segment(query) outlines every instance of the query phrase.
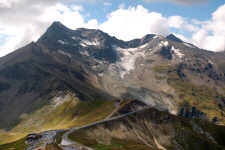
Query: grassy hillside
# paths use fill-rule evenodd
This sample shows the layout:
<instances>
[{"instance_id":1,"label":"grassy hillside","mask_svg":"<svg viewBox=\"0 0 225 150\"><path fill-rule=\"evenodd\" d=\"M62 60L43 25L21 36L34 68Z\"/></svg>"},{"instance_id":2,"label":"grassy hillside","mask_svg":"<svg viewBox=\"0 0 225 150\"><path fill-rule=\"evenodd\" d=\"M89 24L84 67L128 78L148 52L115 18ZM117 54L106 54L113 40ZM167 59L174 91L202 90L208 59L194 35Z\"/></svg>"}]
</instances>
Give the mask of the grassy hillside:
<instances>
[{"instance_id":1,"label":"grassy hillside","mask_svg":"<svg viewBox=\"0 0 225 150\"><path fill-rule=\"evenodd\" d=\"M95 125L76 131L69 135L69 139L70 139L98 150L135 150L158 149L178 149L205 150L209 149L214 150L222 150L225 146L224 140L225 136L225 127L213 124L206 121L197 120L192 120L185 117L172 115L166 112L161 112L156 109L152 108L150 109L129 115L118 119L105 122Z\"/></svg>"},{"instance_id":2,"label":"grassy hillside","mask_svg":"<svg viewBox=\"0 0 225 150\"><path fill-rule=\"evenodd\" d=\"M28 115L24 115L21 119L21 122L14 128L9 132L7 133L1 134L0 139L0 144L11 142L19 139L25 136L29 133L36 132L41 132L46 130L57 129L61 129L73 127L91 123L100 120L105 119L115 108L114 104L113 106L114 101L110 101L98 100L85 102L81 101L74 95L73 95L67 99L64 103L56 107L53 105L48 105L43 107L34 113Z\"/></svg>"},{"instance_id":3,"label":"grassy hillside","mask_svg":"<svg viewBox=\"0 0 225 150\"><path fill-rule=\"evenodd\" d=\"M27 134L28 133L16 132L6 132L4 133L0 133L0 145L3 144L12 142L20 139L25 137Z\"/></svg>"},{"instance_id":4,"label":"grassy hillside","mask_svg":"<svg viewBox=\"0 0 225 150\"><path fill-rule=\"evenodd\" d=\"M164 75L163 74L167 76L167 83L172 87L175 89L176 93L180 100L179 104L178 104L180 108L190 108L194 107L207 115L207 117L211 120L216 117L218 118L218 123L221 124L225 124L225 112L223 109L223 105L220 104L225 100L224 96L219 94L214 90L206 86L202 85L203 86L198 86L192 83L186 78L185 79L185 75L182 76L182 71L177 68L173 66L158 66L153 68L154 71L160 75Z\"/></svg>"},{"instance_id":5,"label":"grassy hillside","mask_svg":"<svg viewBox=\"0 0 225 150\"><path fill-rule=\"evenodd\" d=\"M8 144L0 145L0 149L3 150L13 150L11 149L18 150L24 150L26 147L25 143L23 142L25 142L25 138L23 138L19 140Z\"/></svg>"}]
</instances>

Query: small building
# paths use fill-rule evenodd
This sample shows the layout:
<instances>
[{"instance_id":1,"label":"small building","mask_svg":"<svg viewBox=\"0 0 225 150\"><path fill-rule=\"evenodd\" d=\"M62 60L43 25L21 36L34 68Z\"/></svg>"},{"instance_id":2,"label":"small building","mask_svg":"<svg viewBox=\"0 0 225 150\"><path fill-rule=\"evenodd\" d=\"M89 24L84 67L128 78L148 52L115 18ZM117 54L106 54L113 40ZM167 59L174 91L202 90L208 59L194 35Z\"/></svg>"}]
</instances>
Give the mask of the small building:
<instances>
[{"instance_id":1,"label":"small building","mask_svg":"<svg viewBox=\"0 0 225 150\"><path fill-rule=\"evenodd\" d=\"M33 134L28 134L26 137L26 141L29 142L30 142L34 141L38 139L38 134L36 133L31 133Z\"/></svg>"}]
</instances>

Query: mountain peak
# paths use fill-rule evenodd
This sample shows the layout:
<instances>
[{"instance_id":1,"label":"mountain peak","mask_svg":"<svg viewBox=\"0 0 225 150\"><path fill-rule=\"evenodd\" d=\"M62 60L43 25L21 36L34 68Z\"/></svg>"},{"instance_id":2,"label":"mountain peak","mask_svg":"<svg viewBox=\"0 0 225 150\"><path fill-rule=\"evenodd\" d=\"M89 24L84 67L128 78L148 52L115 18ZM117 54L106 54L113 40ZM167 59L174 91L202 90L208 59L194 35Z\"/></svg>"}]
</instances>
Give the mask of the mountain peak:
<instances>
[{"instance_id":1,"label":"mountain peak","mask_svg":"<svg viewBox=\"0 0 225 150\"><path fill-rule=\"evenodd\" d=\"M171 34L166 37L166 38L172 41L180 43L183 43L183 41L175 36L176 35Z\"/></svg>"},{"instance_id":2,"label":"mountain peak","mask_svg":"<svg viewBox=\"0 0 225 150\"><path fill-rule=\"evenodd\" d=\"M141 37L141 41L145 42L150 40L151 39L156 35L154 34L149 34L145 35L142 39Z\"/></svg>"},{"instance_id":3,"label":"mountain peak","mask_svg":"<svg viewBox=\"0 0 225 150\"><path fill-rule=\"evenodd\" d=\"M61 22L57 21L56 21L52 23L43 35L39 38L37 42L40 44L44 41L48 43L48 42L52 41L49 39L53 39L52 38L56 40L57 40L57 38L61 37L65 37L63 36L67 33L69 33L74 30L72 30L63 25Z\"/></svg>"},{"instance_id":4,"label":"mountain peak","mask_svg":"<svg viewBox=\"0 0 225 150\"><path fill-rule=\"evenodd\" d=\"M68 28L60 22L58 21L54 21L56 22L53 22L47 30L48 31L58 31L56 32L61 31L67 31L71 30Z\"/></svg>"},{"instance_id":5,"label":"mountain peak","mask_svg":"<svg viewBox=\"0 0 225 150\"><path fill-rule=\"evenodd\" d=\"M50 27L65 27L62 23L58 21L54 21L51 25Z\"/></svg>"}]
</instances>

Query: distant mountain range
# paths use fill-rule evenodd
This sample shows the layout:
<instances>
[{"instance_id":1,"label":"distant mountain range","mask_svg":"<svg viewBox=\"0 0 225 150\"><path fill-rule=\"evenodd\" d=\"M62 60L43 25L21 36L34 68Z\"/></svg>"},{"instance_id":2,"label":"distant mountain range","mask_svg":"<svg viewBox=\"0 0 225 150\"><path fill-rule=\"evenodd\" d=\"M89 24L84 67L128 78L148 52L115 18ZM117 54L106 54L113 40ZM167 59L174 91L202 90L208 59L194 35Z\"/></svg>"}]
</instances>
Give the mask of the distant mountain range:
<instances>
[{"instance_id":1,"label":"distant mountain range","mask_svg":"<svg viewBox=\"0 0 225 150\"><path fill-rule=\"evenodd\" d=\"M99 30L81 28L74 30L69 29L59 22L54 22L38 40L27 45L0 59L0 128L8 131L19 125L23 116L35 113L45 106L54 102L59 95L63 97L72 92L81 101L99 100L128 99L137 99L147 104L160 110L166 111L176 115L181 115L192 118L203 118L220 125L225 125L225 52L213 52L200 49L192 44L184 42L172 34L166 37L158 35L149 34L140 39L136 39L125 42L109 35ZM57 105L62 105L64 101L57 103Z\"/></svg>"}]
</instances>

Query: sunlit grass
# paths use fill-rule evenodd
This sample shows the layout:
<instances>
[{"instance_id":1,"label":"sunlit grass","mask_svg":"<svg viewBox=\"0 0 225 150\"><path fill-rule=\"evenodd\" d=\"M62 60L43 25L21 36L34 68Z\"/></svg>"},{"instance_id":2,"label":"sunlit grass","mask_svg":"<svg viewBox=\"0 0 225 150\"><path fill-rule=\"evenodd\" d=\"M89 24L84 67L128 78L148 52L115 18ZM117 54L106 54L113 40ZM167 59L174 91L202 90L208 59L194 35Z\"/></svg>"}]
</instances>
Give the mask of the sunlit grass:
<instances>
[{"instance_id":1,"label":"sunlit grass","mask_svg":"<svg viewBox=\"0 0 225 150\"><path fill-rule=\"evenodd\" d=\"M16 132L7 132L5 133L0 133L0 145L6 143L10 143L10 142L18 140L26 136L27 134L26 133Z\"/></svg>"},{"instance_id":2,"label":"sunlit grass","mask_svg":"<svg viewBox=\"0 0 225 150\"><path fill-rule=\"evenodd\" d=\"M24 150L26 148L25 139L26 138L23 138L19 140L14 142L2 145L0 145L0 149L3 150L13 150L11 149L20 150Z\"/></svg>"},{"instance_id":3,"label":"sunlit grass","mask_svg":"<svg viewBox=\"0 0 225 150\"><path fill-rule=\"evenodd\" d=\"M111 101L97 100L85 102L80 100L74 96L72 96L65 102L61 105L57 107L54 107L50 105L45 106L40 109L34 113L29 115L24 115L19 125L14 128L9 132L8 133L0 134L0 144L11 142L12 142L21 138L25 136L30 133L36 132L37 133L47 130L58 129L62 129L93 123L93 122L105 119L115 108L116 107L112 104L116 101L114 100Z\"/></svg>"},{"instance_id":4,"label":"sunlit grass","mask_svg":"<svg viewBox=\"0 0 225 150\"><path fill-rule=\"evenodd\" d=\"M215 117L218 117L221 121L222 124L225 124L225 112L221 110L218 106L217 100L218 98L222 98L223 96L219 94L215 91L205 86L197 86L188 81L183 79L177 75L177 68L176 68L172 66L157 66L152 69L153 70L159 74L167 74L167 81L169 85L175 89L176 93L182 101L180 101L179 106L182 107L195 107L205 113L210 120Z\"/></svg>"}]
</instances>

